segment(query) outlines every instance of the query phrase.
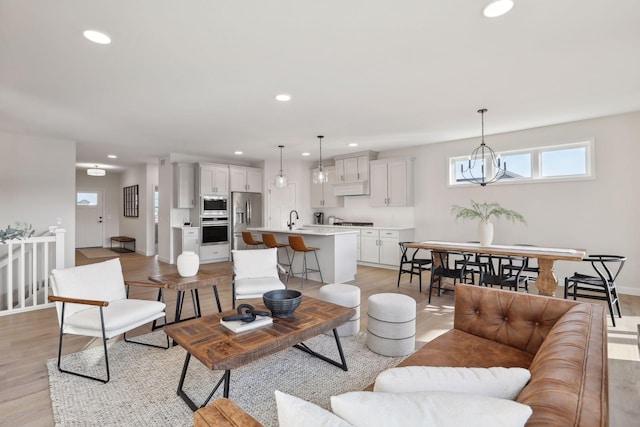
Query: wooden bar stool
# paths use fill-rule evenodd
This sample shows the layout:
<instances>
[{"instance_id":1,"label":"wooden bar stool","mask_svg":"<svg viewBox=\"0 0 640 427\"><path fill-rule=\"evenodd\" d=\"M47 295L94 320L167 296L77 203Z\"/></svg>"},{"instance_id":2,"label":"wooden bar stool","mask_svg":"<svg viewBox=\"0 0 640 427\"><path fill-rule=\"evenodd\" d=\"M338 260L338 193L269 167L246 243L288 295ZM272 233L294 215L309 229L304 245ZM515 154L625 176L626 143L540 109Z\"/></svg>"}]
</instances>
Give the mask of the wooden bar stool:
<instances>
[{"instance_id":1,"label":"wooden bar stool","mask_svg":"<svg viewBox=\"0 0 640 427\"><path fill-rule=\"evenodd\" d=\"M280 264L289 266L289 270L291 266L291 259L289 253L287 249L289 246L288 244L280 243L276 240L274 233L262 233L262 237L264 244L267 248L275 248L277 249L284 248L285 252L287 256L288 263L285 263L278 261Z\"/></svg>"},{"instance_id":2,"label":"wooden bar stool","mask_svg":"<svg viewBox=\"0 0 640 427\"><path fill-rule=\"evenodd\" d=\"M291 261L293 263L295 256L296 252L303 252L303 269L301 272L301 288L303 288L305 276L308 280L308 272L318 272L320 275L320 281L324 283L320 269L317 253L320 248L311 247L307 247L304 241L303 236L298 236L294 235L288 237L290 247L293 251L293 255ZM313 252L315 256L317 265L317 269L312 269L307 267L307 258L306 256L308 252ZM290 270L292 275L294 275L292 266Z\"/></svg>"},{"instance_id":3,"label":"wooden bar stool","mask_svg":"<svg viewBox=\"0 0 640 427\"><path fill-rule=\"evenodd\" d=\"M254 249L258 249L258 246L262 245L264 248L264 243L261 241L255 240L251 232L245 232L247 231L243 232L242 233L243 240L246 245L247 250L250 246Z\"/></svg>"}]
</instances>

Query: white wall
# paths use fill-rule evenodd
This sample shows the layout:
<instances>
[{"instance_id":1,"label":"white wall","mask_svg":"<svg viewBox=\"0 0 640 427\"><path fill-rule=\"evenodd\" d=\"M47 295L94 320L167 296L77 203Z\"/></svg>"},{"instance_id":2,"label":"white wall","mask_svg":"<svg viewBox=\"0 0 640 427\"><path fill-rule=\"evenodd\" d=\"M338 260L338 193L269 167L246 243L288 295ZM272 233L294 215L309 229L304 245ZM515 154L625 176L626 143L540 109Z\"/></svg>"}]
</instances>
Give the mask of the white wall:
<instances>
[{"instance_id":1,"label":"white wall","mask_svg":"<svg viewBox=\"0 0 640 427\"><path fill-rule=\"evenodd\" d=\"M481 202L497 202L524 215L529 225L495 222L494 243L502 244L523 243L555 247L583 248L593 254L601 253L626 255L628 260L618 282L619 292L640 295L640 283L634 279L640 272L640 247L637 243L640 233L637 216L640 205L640 199L635 180L637 162L640 157L640 112L490 136L485 137L486 143L497 151L581 141L592 138L595 142L595 180L510 185L506 184L453 188L447 186L448 157L470 153L479 143L479 138L423 146L413 152L415 158L416 201L415 205L416 239L477 240L476 222L455 222L449 210L452 204L469 205L470 200ZM556 275L560 283L576 270L588 272L591 267L585 263L561 261L556 264Z\"/></svg>"},{"instance_id":2,"label":"white wall","mask_svg":"<svg viewBox=\"0 0 640 427\"><path fill-rule=\"evenodd\" d=\"M135 167L129 168L122 174L120 185L119 213L120 229L120 234L131 237L136 238L136 252L148 256L155 255L153 211L153 188L158 182L158 168L153 165L140 165ZM139 203L139 208L138 217L125 217L123 208L123 195L122 188L135 185L138 185Z\"/></svg>"},{"instance_id":3,"label":"white wall","mask_svg":"<svg viewBox=\"0 0 640 427\"><path fill-rule=\"evenodd\" d=\"M85 169L76 169L76 189L89 189L102 190L104 195L103 206L104 210L103 227L104 233L102 247L110 247L110 237L120 235L119 228L119 220L121 201L121 189L120 184L121 178L121 174L116 172L108 171L105 176L100 177L92 176L88 176Z\"/></svg>"},{"instance_id":4,"label":"white wall","mask_svg":"<svg viewBox=\"0 0 640 427\"><path fill-rule=\"evenodd\" d=\"M74 248L75 240L75 175L76 145L74 141L13 134L0 132L0 227L4 228L17 221L31 223L38 234L46 231L48 226L57 224L57 219L61 220L61 227L66 228L65 243L65 266L75 266Z\"/></svg>"}]
</instances>

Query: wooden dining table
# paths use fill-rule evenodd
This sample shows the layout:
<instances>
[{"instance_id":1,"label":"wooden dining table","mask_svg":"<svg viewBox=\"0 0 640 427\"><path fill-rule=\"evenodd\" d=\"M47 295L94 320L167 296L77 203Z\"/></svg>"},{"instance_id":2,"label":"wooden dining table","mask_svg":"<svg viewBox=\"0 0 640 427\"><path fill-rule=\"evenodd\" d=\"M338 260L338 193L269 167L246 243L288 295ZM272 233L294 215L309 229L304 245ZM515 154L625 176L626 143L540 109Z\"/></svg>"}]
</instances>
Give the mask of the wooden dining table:
<instances>
[{"instance_id":1,"label":"wooden dining table","mask_svg":"<svg viewBox=\"0 0 640 427\"><path fill-rule=\"evenodd\" d=\"M406 247L429 250L454 251L480 254L527 257L536 259L538 264L539 272L535 283L540 295L553 296L558 285L558 281L554 274L554 264L556 260L571 261L581 261L586 255L585 249L556 248L535 246L515 245L498 245L482 246L478 243L462 242L434 241L424 241L404 244Z\"/></svg>"}]
</instances>

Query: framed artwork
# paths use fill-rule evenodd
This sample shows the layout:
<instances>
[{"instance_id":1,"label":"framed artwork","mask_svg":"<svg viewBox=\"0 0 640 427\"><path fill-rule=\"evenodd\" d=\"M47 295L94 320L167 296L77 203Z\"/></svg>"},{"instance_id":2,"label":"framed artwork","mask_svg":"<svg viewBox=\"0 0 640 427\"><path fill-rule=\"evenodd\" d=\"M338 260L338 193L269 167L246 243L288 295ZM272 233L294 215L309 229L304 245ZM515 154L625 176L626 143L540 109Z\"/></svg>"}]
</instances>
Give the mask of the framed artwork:
<instances>
[{"instance_id":1,"label":"framed artwork","mask_svg":"<svg viewBox=\"0 0 640 427\"><path fill-rule=\"evenodd\" d=\"M139 185L132 185L134 186L123 187L123 194L124 216L127 217L139 217Z\"/></svg>"}]
</instances>

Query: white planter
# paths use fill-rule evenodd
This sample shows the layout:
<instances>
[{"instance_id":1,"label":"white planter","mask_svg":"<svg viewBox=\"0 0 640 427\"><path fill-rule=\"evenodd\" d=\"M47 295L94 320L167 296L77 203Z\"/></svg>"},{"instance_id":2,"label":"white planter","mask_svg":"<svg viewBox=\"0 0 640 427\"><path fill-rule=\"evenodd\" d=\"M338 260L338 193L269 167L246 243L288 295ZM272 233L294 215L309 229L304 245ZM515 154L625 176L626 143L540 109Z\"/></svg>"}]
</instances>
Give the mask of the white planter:
<instances>
[{"instance_id":1,"label":"white planter","mask_svg":"<svg viewBox=\"0 0 640 427\"><path fill-rule=\"evenodd\" d=\"M478 227L479 241L481 246L490 246L492 242L493 238L493 224L487 221L481 221L478 223Z\"/></svg>"},{"instance_id":2,"label":"white planter","mask_svg":"<svg viewBox=\"0 0 640 427\"><path fill-rule=\"evenodd\" d=\"M179 275L183 277L191 277L196 275L198 271L199 267L199 256L195 252L191 251L183 251L177 258L177 267Z\"/></svg>"}]
</instances>

